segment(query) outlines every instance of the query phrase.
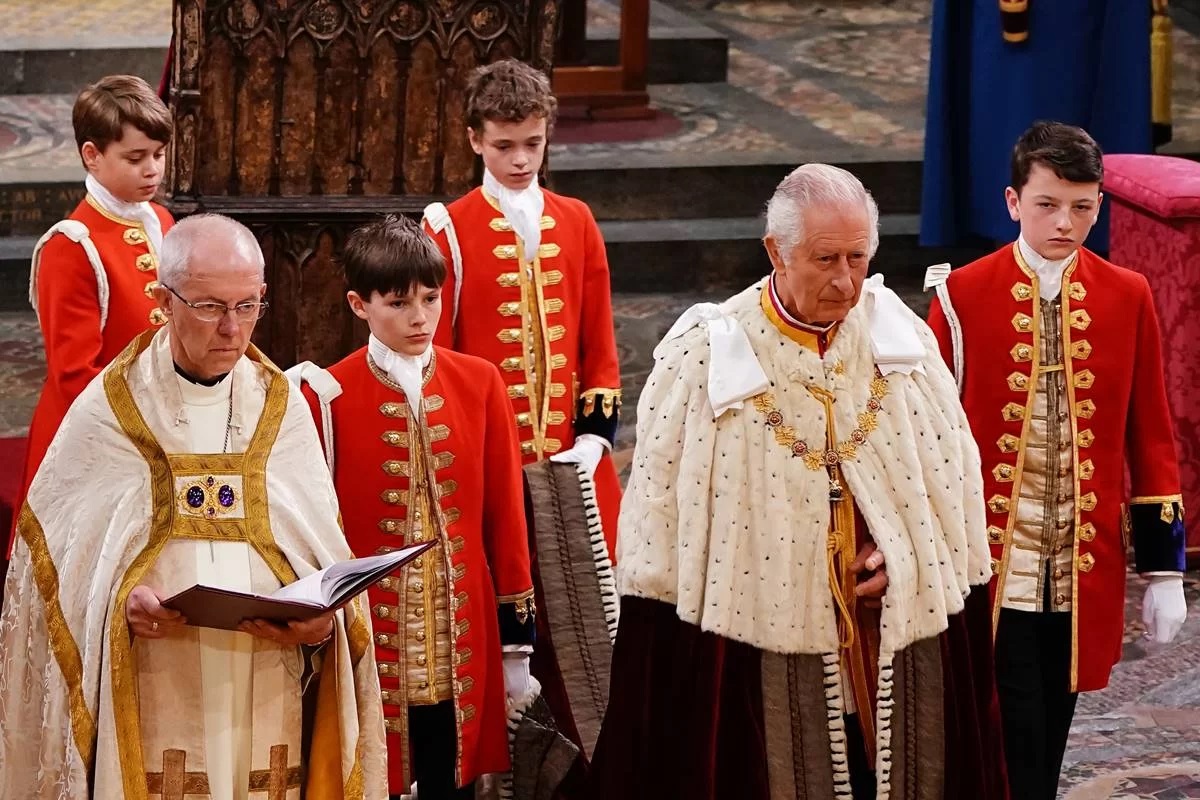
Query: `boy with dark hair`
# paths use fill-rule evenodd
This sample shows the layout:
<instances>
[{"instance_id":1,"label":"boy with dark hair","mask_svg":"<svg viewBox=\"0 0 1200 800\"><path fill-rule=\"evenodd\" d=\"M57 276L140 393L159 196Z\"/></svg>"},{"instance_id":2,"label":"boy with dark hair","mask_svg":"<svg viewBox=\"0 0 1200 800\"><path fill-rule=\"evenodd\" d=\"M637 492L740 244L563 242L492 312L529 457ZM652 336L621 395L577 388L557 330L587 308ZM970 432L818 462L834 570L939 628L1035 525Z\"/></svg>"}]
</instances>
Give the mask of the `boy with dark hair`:
<instances>
[{"instance_id":1,"label":"boy with dark hair","mask_svg":"<svg viewBox=\"0 0 1200 800\"><path fill-rule=\"evenodd\" d=\"M1153 300L1145 277L1107 262L1082 246L1100 211L1103 164L1100 148L1082 128L1056 123L1037 123L1020 138L1012 153L1012 184L1004 191L1009 214L1021 227L1017 242L951 273L947 264L931 267L925 285L937 288L928 321L953 372L983 460L992 559L996 668L1012 797L1033 800L1054 799L1078 692L1103 689L1121 653L1127 547L1132 539L1138 571L1150 579L1142 609L1150 638L1170 642L1185 620L1183 515L1175 444L1162 373L1160 334Z\"/></svg>"},{"instance_id":2,"label":"boy with dark hair","mask_svg":"<svg viewBox=\"0 0 1200 800\"><path fill-rule=\"evenodd\" d=\"M432 345L441 310L446 263L416 222L391 215L356 230L348 239L342 257L352 312L370 326L369 344L325 371L306 363L295 367L319 430L341 506L346 539L359 558L435 538L441 543L402 572L368 589L383 698L389 758L389 793L406 794L414 777L422 800L473 798L478 775L509 770L505 697L519 702L532 692L528 672L535 617L516 439L511 407L496 367L483 360Z\"/></svg>"},{"instance_id":3,"label":"boy with dark hair","mask_svg":"<svg viewBox=\"0 0 1200 800\"><path fill-rule=\"evenodd\" d=\"M545 74L522 62L505 60L477 69L467 88L467 136L484 165L483 185L446 207L436 203L426 209L426 223L453 271L444 287L450 308L436 331L439 344L482 357L499 366L515 408L523 463L530 464L546 458L580 464L594 477L609 555L613 556L620 491L610 454L615 435L621 394L619 368L612 317L609 274L603 239L586 204L540 188L538 178L558 107Z\"/></svg>"},{"instance_id":4,"label":"boy with dark hair","mask_svg":"<svg viewBox=\"0 0 1200 800\"><path fill-rule=\"evenodd\" d=\"M152 295L161 240L173 221L168 211L153 201L164 173L165 153L174 131L170 112L143 79L133 76L117 75L104 78L81 91L73 107L73 127L81 159L86 171L86 196L67 219L53 225L35 246L30 274L30 301L37 313L46 349L47 377L30 428L23 486L28 487L68 408L85 387L138 333L166 322Z\"/></svg>"}]
</instances>

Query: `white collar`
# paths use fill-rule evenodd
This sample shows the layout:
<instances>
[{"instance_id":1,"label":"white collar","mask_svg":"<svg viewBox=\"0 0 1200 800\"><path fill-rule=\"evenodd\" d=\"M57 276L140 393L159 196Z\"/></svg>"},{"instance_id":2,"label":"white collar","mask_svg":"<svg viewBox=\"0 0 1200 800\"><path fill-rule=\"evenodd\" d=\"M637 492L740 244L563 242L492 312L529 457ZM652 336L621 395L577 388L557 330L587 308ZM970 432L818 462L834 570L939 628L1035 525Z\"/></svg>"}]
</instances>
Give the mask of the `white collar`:
<instances>
[{"instance_id":1,"label":"white collar","mask_svg":"<svg viewBox=\"0 0 1200 800\"><path fill-rule=\"evenodd\" d=\"M422 394L424 369L429 365L433 351L432 342L419 356L407 356L396 352L388 347L372 333L368 341L368 355L378 368L384 371L392 381L401 387L414 415L419 414Z\"/></svg>"},{"instance_id":2,"label":"white collar","mask_svg":"<svg viewBox=\"0 0 1200 800\"><path fill-rule=\"evenodd\" d=\"M160 253L163 235L160 220L149 202L130 203L118 199L90 173L85 178L85 186L88 192L101 208L116 217L141 223L151 244L153 253Z\"/></svg>"},{"instance_id":3,"label":"white collar","mask_svg":"<svg viewBox=\"0 0 1200 800\"><path fill-rule=\"evenodd\" d=\"M775 300L775 307L786 322L814 334L828 334L836 327L837 321L821 325L803 322L788 311L778 292L774 272L768 278L770 296Z\"/></svg>"},{"instance_id":4,"label":"white collar","mask_svg":"<svg viewBox=\"0 0 1200 800\"><path fill-rule=\"evenodd\" d=\"M1062 280L1065 269L1074 259L1078 253L1074 252L1063 259L1057 260L1048 260L1036 252L1021 235L1018 239L1018 247L1022 256L1029 267L1037 275L1039 283L1039 294L1043 300L1052 300L1061 293Z\"/></svg>"},{"instance_id":5,"label":"white collar","mask_svg":"<svg viewBox=\"0 0 1200 800\"><path fill-rule=\"evenodd\" d=\"M231 397L232 375L232 370L219 381L211 386L192 382L176 372L182 398L185 405L198 406L215 405L226 401Z\"/></svg>"},{"instance_id":6,"label":"white collar","mask_svg":"<svg viewBox=\"0 0 1200 800\"><path fill-rule=\"evenodd\" d=\"M502 212L522 242L526 260L532 262L536 256L540 241L541 231L540 224L544 206L544 195L536 178L525 189L517 191L506 187L485 167L483 178L483 189L497 200Z\"/></svg>"}]
</instances>

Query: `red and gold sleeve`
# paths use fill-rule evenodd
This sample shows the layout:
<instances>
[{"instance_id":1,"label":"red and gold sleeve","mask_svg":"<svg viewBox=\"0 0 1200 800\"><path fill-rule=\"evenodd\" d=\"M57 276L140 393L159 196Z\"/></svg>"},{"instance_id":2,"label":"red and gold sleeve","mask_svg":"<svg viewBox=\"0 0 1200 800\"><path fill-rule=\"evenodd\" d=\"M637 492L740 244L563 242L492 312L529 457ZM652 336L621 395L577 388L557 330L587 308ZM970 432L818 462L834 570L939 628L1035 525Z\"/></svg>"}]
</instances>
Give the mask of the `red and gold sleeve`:
<instances>
[{"instance_id":1,"label":"red and gold sleeve","mask_svg":"<svg viewBox=\"0 0 1200 800\"><path fill-rule=\"evenodd\" d=\"M496 367L488 365L490 383L487 393L486 418L482 440L484 464L483 540L497 596L501 639L502 644L532 644L534 640L534 618L536 613L531 573L517 430L511 405L504 384Z\"/></svg>"},{"instance_id":2,"label":"red and gold sleeve","mask_svg":"<svg viewBox=\"0 0 1200 800\"><path fill-rule=\"evenodd\" d=\"M590 211L586 211L584 252L585 257L580 339L580 395L575 434L592 433L614 441L621 400L619 359L616 346L612 307L610 273L602 235Z\"/></svg>"},{"instance_id":3,"label":"red and gold sleeve","mask_svg":"<svg viewBox=\"0 0 1200 800\"><path fill-rule=\"evenodd\" d=\"M1127 449L1131 492L1129 519L1125 523L1130 527L1138 572L1181 571L1185 568L1185 537L1183 509L1174 432L1167 398L1162 366L1162 350L1159 323L1148 284L1142 277L1137 347L1127 429Z\"/></svg>"},{"instance_id":4,"label":"red and gold sleeve","mask_svg":"<svg viewBox=\"0 0 1200 800\"><path fill-rule=\"evenodd\" d=\"M63 396L73 398L78 396L92 379L106 366L101 357L103 337L100 325L101 316L96 274L82 246L60 234L51 238L41 250L37 280L38 313L45 344L47 367L47 382L59 386Z\"/></svg>"}]
</instances>

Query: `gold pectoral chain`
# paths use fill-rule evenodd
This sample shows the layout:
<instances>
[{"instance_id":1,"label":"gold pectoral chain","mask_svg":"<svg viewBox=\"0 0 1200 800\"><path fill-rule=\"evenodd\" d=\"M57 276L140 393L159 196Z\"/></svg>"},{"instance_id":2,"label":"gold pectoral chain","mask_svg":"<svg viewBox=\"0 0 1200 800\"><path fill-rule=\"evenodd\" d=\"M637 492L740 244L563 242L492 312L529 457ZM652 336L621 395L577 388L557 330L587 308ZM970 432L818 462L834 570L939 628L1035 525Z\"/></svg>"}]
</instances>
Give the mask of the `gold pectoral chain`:
<instances>
[{"instance_id":1,"label":"gold pectoral chain","mask_svg":"<svg viewBox=\"0 0 1200 800\"><path fill-rule=\"evenodd\" d=\"M858 448L878 426L877 416L882 407L881 401L889 392L889 383L876 368L870 388L870 395L865 410L857 415L857 426L851 433L849 439L828 448L814 449L797 436L794 427L784 424L784 417L777 404L775 396L768 391L753 398L755 409L766 416L765 424L773 430L775 439L779 444L789 449L794 457L803 458L806 467L814 471L827 467L834 467L845 461L854 459Z\"/></svg>"}]
</instances>

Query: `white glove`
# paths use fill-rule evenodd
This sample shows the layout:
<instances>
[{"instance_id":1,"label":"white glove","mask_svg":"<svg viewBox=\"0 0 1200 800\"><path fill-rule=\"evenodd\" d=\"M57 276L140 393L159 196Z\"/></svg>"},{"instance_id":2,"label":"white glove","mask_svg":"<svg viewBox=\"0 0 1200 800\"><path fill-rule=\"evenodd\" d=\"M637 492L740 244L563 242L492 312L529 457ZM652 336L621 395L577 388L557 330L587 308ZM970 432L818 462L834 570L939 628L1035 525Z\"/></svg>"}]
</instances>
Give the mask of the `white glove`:
<instances>
[{"instance_id":1,"label":"white glove","mask_svg":"<svg viewBox=\"0 0 1200 800\"><path fill-rule=\"evenodd\" d=\"M1180 630L1187 616L1187 610L1182 576L1174 575L1157 575L1149 577L1149 584L1144 596L1142 615L1148 637L1157 643L1163 644L1171 642Z\"/></svg>"},{"instance_id":2,"label":"white glove","mask_svg":"<svg viewBox=\"0 0 1200 800\"><path fill-rule=\"evenodd\" d=\"M593 434L582 434L576 438L574 446L564 452L551 456L549 460L558 463L573 463L582 465L586 470L589 477L593 476L600 460L609 446L607 441L601 437Z\"/></svg>"},{"instance_id":3,"label":"white glove","mask_svg":"<svg viewBox=\"0 0 1200 800\"><path fill-rule=\"evenodd\" d=\"M529 668L529 655L520 652L504 653L502 661L506 694L510 701L514 703L521 703L533 693L533 688Z\"/></svg>"}]
</instances>

